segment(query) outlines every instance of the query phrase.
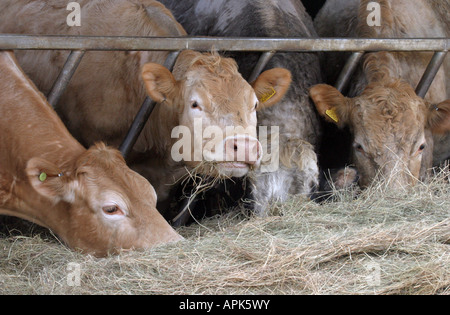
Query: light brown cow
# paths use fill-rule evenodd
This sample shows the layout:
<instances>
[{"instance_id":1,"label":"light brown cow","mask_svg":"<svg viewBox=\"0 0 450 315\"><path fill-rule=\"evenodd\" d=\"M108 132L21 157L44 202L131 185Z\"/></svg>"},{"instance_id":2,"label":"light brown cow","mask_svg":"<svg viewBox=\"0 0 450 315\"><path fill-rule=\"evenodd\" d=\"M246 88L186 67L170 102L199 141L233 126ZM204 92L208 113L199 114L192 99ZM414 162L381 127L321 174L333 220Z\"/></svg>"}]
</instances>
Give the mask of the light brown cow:
<instances>
[{"instance_id":1,"label":"light brown cow","mask_svg":"<svg viewBox=\"0 0 450 315\"><path fill-rule=\"evenodd\" d=\"M7 215L22 218L53 230L69 247L98 256L115 253L123 249L136 249L149 248L158 244L182 239L168 224L156 210L156 193L147 180L127 167L119 152L100 143L87 150L71 136L57 115L42 95L20 69L12 53L0 52L0 145L0 215Z\"/></svg>"},{"instance_id":2,"label":"light brown cow","mask_svg":"<svg viewBox=\"0 0 450 315\"><path fill-rule=\"evenodd\" d=\"M252 167L258 167L262 156L261 144L257 139L256 120L256 111L273 105L281 99L289 87L292 78L288 70L277 68L263 72L251 86L242 77L234 60L210 53L204 54L192 51L183 51L179 57L172 74L162 66L155 64L146 64L143 69L143 76L149 95L160 104L150 118L153 133L150 137L153 155L161 162L146 165L147 171L143 170L153 183L165 181L163 188L176 181L180 174L167 177L168 171L181 170L181 174L185 173L185 165L203 175L226 177L243 177ZM174 155L181 151L186 154L184 162L174 160ZM186 135L188 140L183 149L173 145L185 139ZM259 101L272 90L275 91L275 95L265 101ZM179 126L183 126L185 134L172 133ZM212 127L220 134L208 134L207 130ZM195 160L195 150L204 153ZM160 189L158 196L166 196ZM226 133L227 127L232 127L230 133ZM157 169L163 164L164 171ZM200 139L195 137L199 135L206 135ZM208 145L219 149L208 149ZM242 157L238 158L241 151ZM170 138L171 133L174 139Z\"/></svg>"},{"instance_id":3,"label":"light brown cow","mask_svg":"<svg viewBox=\"0 0 450 315\"><path fill-rule=\"evenodd\" d=\"M220 57L217 53L200 53L187 50L180 54L172 74L160 65L168 53L156 52L87 52L57 109L70 130L83 144L88 145L100 139L112 145L119 145L146 95L146 91L158 104L135 146L136 151L149 153L142 164L134 160L136 169L147 177L156 189L159 200L164 200L173 184L190 169L195 168L200 174L215 176L243 176L253 167L257 167L261 159L262 151L261 144L256 138L256 110L268 107L280 100L288 89L291 79L289 71L282 69L273 69L265 72L250 86L239 73L236 64L232 59ZM0 2L1 32L43 34L155 36L181 36L186 34L168 11L156 1L146 0L79 1L81 8L81 27L65 26L67 11L54 1L41 1L18 0ZM48 91L64 61L62 52L29 52L18 53L18 60L32 79L42 91ZM181 149L176 144L183 139L181 131L189 131L192 141ZM224 132L222 139L211 134L211 125ZM227 126L242 128L228 134L225 132ZM188 157L187 150L191 152L190 159L179 160L174 154ZM212 147L207 154L202 154L206 145ZM194 129L198 131L195 138ZM43 67L35 67L36 63Z\"/></svg>"},{"instance_id":4,"label":"light brown cow","mask_svg":"<svg viewBox=\"0 0 450 315\"><path fill-rule=\"evenodd\" d=\"M448 63L440 70L425 100L418 97L413 89L418 83L431 57L430 53L392 53L381 52L366 54L362 71L355 75L349 95L354 98L346 98L331 86L319 85L312 88L310 94L316 104L319 113L329 121L341 126L349 125L353 138L353 160L360 174L360 183L366 187L378 174L395 187L414 183L419 178L425 178L428 170L432 166L433 144L435 148L435 165L450 155L449 137L450 123L450 101L443 101L449 97L448 84ZM450 3L424 0L419 1L389 0L378 1L381 7L381 26L370 26L367 21L369 1L352 1L329 0L319 14L315 22L320 35L330 37L448 37L450 30L444 16L450 9ZM327 69L333 68L329 63ZM434 142L431 132L435 134Z\"/></svg>"}]
</instances>

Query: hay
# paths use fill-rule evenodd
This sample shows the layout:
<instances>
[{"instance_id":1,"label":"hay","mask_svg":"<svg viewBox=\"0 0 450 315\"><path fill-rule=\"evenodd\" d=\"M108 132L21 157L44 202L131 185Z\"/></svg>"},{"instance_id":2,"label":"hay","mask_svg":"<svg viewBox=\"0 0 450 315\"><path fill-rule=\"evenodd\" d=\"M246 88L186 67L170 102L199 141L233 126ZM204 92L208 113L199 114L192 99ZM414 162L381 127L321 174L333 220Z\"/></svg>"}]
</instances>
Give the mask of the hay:
<instances>
[{"instance_id":1,"label":"hay","mask_svg":"<svg viewBox=\"0 0 450 315\"><path fill-rule=\"evenodd\" d=\"M282 215L251 219L238 211L205 220L200 224L178 229L186 240L176 244L166 245L148 251L128 252L101 260L70 251L49 234L34 230L28 235L3 236L0 240L0 294L450 294L450 186L447 179L441 175L429 185L421 184L413 190L392 193L380 187L373 187L363 192L352 190L337 193L334 202L320 205L298 197L273 208ZM355 193L361 194L355 200ZM76 283L78 273L80 282Z\"/></svg>"}]
</instances>

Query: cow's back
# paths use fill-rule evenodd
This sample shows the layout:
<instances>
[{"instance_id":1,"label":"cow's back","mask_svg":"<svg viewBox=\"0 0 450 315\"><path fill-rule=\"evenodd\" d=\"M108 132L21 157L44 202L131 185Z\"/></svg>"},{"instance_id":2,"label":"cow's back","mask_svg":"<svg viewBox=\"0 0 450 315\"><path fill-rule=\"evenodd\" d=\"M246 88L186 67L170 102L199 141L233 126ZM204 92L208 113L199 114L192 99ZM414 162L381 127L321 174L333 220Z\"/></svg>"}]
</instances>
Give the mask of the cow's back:
<instances>
[{"instance_id":1,"label":"cow's back","mask_svg":"<svg viewBox=\"0 0 450 315\"><path fill-rule=\"evenodd\" d=\"M73 77L67 90L56 107L58 112L70 130L83 144L88 145L99 140L103 140L113 145L119 144L146 95L140 76L140 66L146 62L163 63L168 52L137 53L133 52L99 52L87 52ZM170 12L161 4L152 0L96 0L92 1L83 0L77 1L81 6L81 26L68 26L66 20L69 13L66 9L67 4L60 1L7 0L0 3L0 32L45 35L129 36L176 36L185 35L183 28L176 22ZM69 53L65 51L18 51L16 55L22 68L44 94L49 92L61 69Z\"/></svg>"}]
</instances>

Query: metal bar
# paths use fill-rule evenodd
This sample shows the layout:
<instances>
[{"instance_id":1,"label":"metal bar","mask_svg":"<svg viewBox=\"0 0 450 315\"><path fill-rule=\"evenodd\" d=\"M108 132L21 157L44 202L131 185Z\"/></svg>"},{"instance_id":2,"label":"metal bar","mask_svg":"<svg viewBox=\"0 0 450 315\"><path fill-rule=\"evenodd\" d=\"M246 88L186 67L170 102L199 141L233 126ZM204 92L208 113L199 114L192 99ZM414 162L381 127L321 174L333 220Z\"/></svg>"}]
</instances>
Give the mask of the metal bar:
<instances>
[{"instance_id":1,"label":"metal bar","mask_svg":"<svg viewBox=\"0 0 450 315\"><path fill-rule=\"evenodd\" d=\"M172 37L168 38L158 37L110 37L88 36L47 36L25 35L0 35L0 50L32 50L36 49L51 50L95 50L99 51L108 50L131 50L135 51L144 50L163 50L176 51L188 49L207 51L213 47L219 51L301 51L380 51L444 51L450 48L450 38L416 39L367 39L345 38L249 38L229 37L225 38L215 37Z\"/></svg>"},{"instance_id":2,"label":"metal bar","mask_svg":"<svg viewBox=\"0 0 450 315\"><path fill-rule=\"evenodd\" d=\"M156 106L156 102L147 97L146 98L141 106L139 111L136 116L126 136L123 141L119 147L119 150L125 159L127 158L137 140L153 110Z\"/></svg>"},{"instance_id":3,"label":"metal bar","mask_svg":"<svg viewBox=\"0 0 450 315\"><path fill-rule=\"evenodd\" d=\"M180 212L174 218L169 221L173 227L177 228L182 226L186 224L191 216L191 208L194 208L198 201L198 198L190 192L188 196L183 200L180 206Z\"/></svg>"},{"instance_id":4,"label":"metal bar","mask_svg":"<svg viewBox=\"0 0 450 315\"><path fill-rule=\"evenodd\" d=\"M136 142L144 127L155 107L156 103L148 97L146 97L127 134L125 138L121 144L119 150L126 159ZM178 51L169 53L163 66L171 70L173 67L180 52Z\"/></svg>"},{"instance_id":5,"label":"metal bar","mask_svg":"<svg viewBox=\"0 0 450 315\"><path fill-rule=\"evenodd\" d=\"M365 53L364 51L359 51L357 52L352 52L354 53L350 56L342 70L335 84L336 89L343 93L344 90L347 86L361 59Z\"/></svg>"},{"instance_id":6,"label":"metal bar","mask_svg":"<svg viewBox=\"0 0 450 315\"><path fill-rule=\"evenodd\" d=\"M86 51L72 51L68 57L66 62L61 71L50 92L48 96L48 101L53 108L55 108L60 98L64 92L68 85L71 79L82 59Z\"/></svg>"},{"instance_id":7,"label":"metal bar","mask_svg":"<svg viewBox=\"0 0 450 315\"><path fill-rule=\"evenodd\" d=\"M416 94L420 97L424 99L433 81L445 59L448 51L437 51L433 56L418 85L416 89Z\"/></svg>"},{"instance_id":8,"label":"metal bar","mask_svg":"<svg viewBox=\"0 0 450 315\"><path fill-rule=\"evenodd\" d=\"M248 81L248 82L252 82L255 81L267 64L274 55L277 52L275 51L267 51L269 52L264 52L260 57L257 64L256 65L253 70L252 74L249 76Z\"/></svg>"}]
</instances>

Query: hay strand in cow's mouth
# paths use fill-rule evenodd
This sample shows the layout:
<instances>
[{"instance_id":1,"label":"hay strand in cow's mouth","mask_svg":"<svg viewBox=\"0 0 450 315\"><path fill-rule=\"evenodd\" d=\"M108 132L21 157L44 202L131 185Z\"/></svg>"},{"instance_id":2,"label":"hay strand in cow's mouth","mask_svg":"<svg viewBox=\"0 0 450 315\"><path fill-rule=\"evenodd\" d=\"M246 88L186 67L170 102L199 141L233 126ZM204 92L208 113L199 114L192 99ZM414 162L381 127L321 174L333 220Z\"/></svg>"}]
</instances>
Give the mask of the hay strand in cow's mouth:
<instances>
[{"instance_id":1,"label":"hay strand in cow's mouth","mask_svg":"<svg viewBox=\"0 0 450 315\"><path fill-rule=\"evenodd\" d=\"M191 217L199 224L202 224L192 215L191 206L198 196L214 187L218 184L226 180L232 178L219 174L216 167L216 163L202 161L195 167L191 169L186 168L186 174L176 182L183 187L183 197L186 201L183 208L180 211L171 221L176 222L188 212ZM214 176L203 175L205 170L209 170L209 174L214 174Z\"/></svg>"}]
</instances>

